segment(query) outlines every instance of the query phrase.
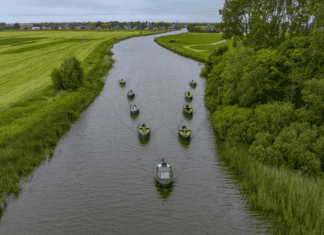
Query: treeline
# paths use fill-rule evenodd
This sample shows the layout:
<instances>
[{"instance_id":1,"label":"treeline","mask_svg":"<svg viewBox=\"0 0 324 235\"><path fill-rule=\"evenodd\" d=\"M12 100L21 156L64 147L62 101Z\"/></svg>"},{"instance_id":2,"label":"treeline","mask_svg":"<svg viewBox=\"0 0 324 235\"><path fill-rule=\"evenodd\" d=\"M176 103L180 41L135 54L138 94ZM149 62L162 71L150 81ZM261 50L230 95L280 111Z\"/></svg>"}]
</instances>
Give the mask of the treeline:
<instances>
[{"instance_id":1,"label":"treeline","mask_svg":"<svg viewBox=\"0 0 324 235\"><path fill-rule=\"evenodd\" d=\"M315 27L319 28L324 26L324 11L323 0L243 0L234 0L230 1L225 1L224 8L219 10L219 14L222 15L222 22L216 25L217 30L223 30L223 39L229 39L233 37L238 37L242 40L246 40L245 44L257 46L260 48L266 48L270 47L274 48L284 42L287 36L291 37L309 35L311 31L313 31ZM242 37L245 33L247 37Z\"/></svg>"},{"instance_id":2,"label":"treeline","mask_svg":"<svg viewBox=\"0 0 324 235\"><path fill-rule=\"evenodd\" d=\"M29 26L30 27L22 26L18 23L16 23L12 26L13 25L7 25L4 23L0 23L0 30L11 29L19 29L23 28L26 29L31 29L31 27L51 27L51 29L57 29L60 27L64 29L68 27L70 29L75 29L80 26L80 29L87 29L85 28L95 29L99 27L103 29L125 29L125 25L128 29L134 29L143 30L147 28L150 29L156 28L160 29L164 26L166 30L170 26L175 25L175 29L181 29L183 26L180 24L176 23L156 22L158 23L151 22L145 21L147 22L142 22L138 21L134 22L124 22L114 21L106 22L96 21L98 22L78 23L80 22L64 23L34 23L28 24Z\"/></svg>"},{"instance_id":3,"label":"treeline","mask_svg":"<svg viewBox=\"0 0 324 235\"><path fill-rule=\"evenodd\" d=\"M217 33L221 32L221 31L218 26L217 28L215 23L215 25L211 25L206 23L204 24L189 24L188 23L187 28L189 32L202 33Z\"/></svg>"},{"instance_id":4,"label":"treeline","mask_svg":"<svg viewBox=\"0 0 324 235\"><path fill-rule=\"evenodd\" d=\"M324 64L323 60L324 50L324 31L316 18L312 25L312 30L305 28L292 30L291 37L286 38L282 36L285 40L275 48L268 44L262 44L262 48L257 44L252 43L248 46L242 46L240 42L236 42L237 47L229 51L227 46L222 46L211 54L200 75L207 78L207 86L205 92L205 102L207 107L213 111L213 124L221 139L232 138L239 142L250 143L250 153L266 164L273 166L283 166L293 170L300 170L303 174L316 177L323 176L324 168ZM320 3L317 8L324 7L324 3ZM230 33L237 32L234 27ZM253 30L260 26L254 25ZM271 37L266 36L270 42ZM276 41L276 35L272 35Z\"/></svg>"}]
</instances>

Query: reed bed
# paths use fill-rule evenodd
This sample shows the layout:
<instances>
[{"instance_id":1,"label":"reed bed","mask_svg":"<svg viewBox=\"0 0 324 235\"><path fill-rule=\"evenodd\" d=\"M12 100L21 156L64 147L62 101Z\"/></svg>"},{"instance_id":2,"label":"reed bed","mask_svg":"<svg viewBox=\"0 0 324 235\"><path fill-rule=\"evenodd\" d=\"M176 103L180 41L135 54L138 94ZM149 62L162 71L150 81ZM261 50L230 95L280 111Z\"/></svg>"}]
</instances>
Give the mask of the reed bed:
<instances>
[{"instance_id":1,"label":"reed bed","mask_svg":"<svg viewBox=\"0 0 324 235\"><path fill-rule=\"evenodd\" d=\"M275 230L275 234L324 234L324 192L323 187L324 181L320 178L315 179L307 176L303 176L301 172L294 172L284 167L279 168L267 166L259 162L248 153L249 145L235 142L234 140L229 139L224 142L225 149L221 155L226 161L230 169L234 170L240 179L240 186L247 194L247 200L251 206L263 212L265 212L272 218Z\"/></svg>"}]
</instances>

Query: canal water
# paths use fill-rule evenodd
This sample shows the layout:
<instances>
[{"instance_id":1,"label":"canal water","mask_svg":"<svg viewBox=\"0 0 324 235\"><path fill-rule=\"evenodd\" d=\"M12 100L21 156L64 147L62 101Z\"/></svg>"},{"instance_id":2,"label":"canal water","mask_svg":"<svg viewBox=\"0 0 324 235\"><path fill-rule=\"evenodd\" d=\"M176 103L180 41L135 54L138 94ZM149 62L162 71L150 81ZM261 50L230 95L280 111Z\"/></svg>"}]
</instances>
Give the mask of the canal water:
<instances>
[{"instance_id":1,"label":"canal water","mask_svg":"<svg viewBox=\"0 0 324 235\"><path fill-rule=\"evenodd\" d=\"M203 98L207 80L199 76L202 66L198 62L174 53L153 42L155 37L180 33L180 31L156 35L131 38L114 45L113 58L116 62L105 78L106 83L100 95L84 112L79 121L71 126L70 131L58 142L52 160L44 162L34 173L30 180L22 184L23 189L18 199L11 198L0 224L0 234L41 234L214 234L270 234L270 227L262 216L248 208L238 185L221 161L218 152L210 114L205 107ZM154 177L156 165L162 157L173 166L175 180L169 188L163 188L156 185ZM193 94L191 105L195 111L190 120L183 115L182 108L186 103L184 97L185 90ZM178 139L178 125L185 125L192 130L192 140L186 143ZM150 138L144 142L140 140L137 133L137 126L144 123L151 128ZM140 113L135 119L130 116L130 104L136 104L140 109ZM127 92L131 88L135 94L135 99L127 100ZM197 82L197 88L191 88L188 82L193 79ZM119 79L123 79L127 82L125 88L119 85Z\"/></svg>"}]
</instances>

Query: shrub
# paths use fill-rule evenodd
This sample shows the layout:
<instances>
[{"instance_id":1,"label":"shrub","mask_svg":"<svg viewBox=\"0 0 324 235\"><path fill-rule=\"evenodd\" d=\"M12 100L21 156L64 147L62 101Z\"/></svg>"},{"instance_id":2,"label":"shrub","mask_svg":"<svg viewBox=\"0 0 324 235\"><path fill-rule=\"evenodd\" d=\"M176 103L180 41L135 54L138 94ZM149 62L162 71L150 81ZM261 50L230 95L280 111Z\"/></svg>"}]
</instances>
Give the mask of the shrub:
<instances>
[{"instance_id":1,"label":"shrub","mask_svg":"<svg viewBox=\"0 0 324 235\"><path fill-rule=\"evenodd\" d=\"M238 43L237 45L237 41L236 37L234 37L233 44L232 43L233 48L237 47Z\"/></svg>"},{"instance_id":2,"label":"shrub","mask_svg":"<svg viewBox=\"0 0 324 235\"><path fill-rule=\"evenodd\" d=\"M57 68L53 68L53 69L50 76L51 76L53 83L53 85L57 90L64 89L63 83L62 81L62 77L59 70Z\"/></svg>"},{"instance_id":3,"label":"shrub","mask_svg":"<svg viewBox=\"0 0 324 235\"><path fill-rule=\"evenodd\" d=\"M319 130L314 124L311 128L310 123L302 123L294 122L289 126L284 128L274 140L272 135L268 133L259 133L256 135L256 139L250 147L249 152L266 164L269 164L273 166L278 166L283 165L294 170L299 170L308 175L317 176L321 175L321 165L323 161L323 145L324 137L318 138Z\"/></svg>"},{"instance_id":4,"label":"shrub","mask_svg":"<svg viewBox=\"0 0 324 235\"><path fill-rule=\"evenodd\" d=\"M205 64L205 67L207 71L207 74L209 74L214 66L218 64L220 62L221 58L228 50L228 46L222 46L212 52L209 56L208 59Z\"/></svg>"},{"instance_id":5,"label":"shrub","mask_svg":"<svg viewBox=\"0 0 324 235\"><path fill-rule=\"evenodd\" d=\"M253 56L249 57L252 53L245 52L236 58L234 57L231 59L230 66L227 66L224 74L226 95L224 95L224 104L238 103L242 106L247 107L255 107L258 102L264 104L274 100L283 101L291 88L292 82L288 75L290 74L291 68L290 64L287 62L287 58L274 50L270 49L262 49Z\"/></svg>"},{"instance_id":6,"label":"shrub","mask_svg":"<svg viewBox=\"0 0 324 235\"><path fill-rule=\"evenodd\" d=\"M289 102L282 102L276 101L266 104L260 105L254 110L255 114L255 119L258 124L258 130L255 134L263 130L264 131L274 135L274 136L278 135L281 130L285 127L289 125L296 120L295 118L294 105Z\"/></svg>"},{"instance_id":7,"label":"shrub","mask_svg":"<svg viewBox=\"0 0 324 235\"><path fill-rule=\"evenodd\" d=\"M213 125L216 131L218 132L221 139L225 139L225 137L229 137L239 142L245 142L252 143L258 130L257 129L258 125L254 119L253 111L251 109L241 108L236 105L232 106L227 106L218 108L213 115Z\"/></svg>"},{"instance_id":8,"label":"shrub","mask_svg":"<svg viewBox=\"0 0 324 235\"><path fill-rule=\"evenodd\" d=\"M78 89L83 83L84 77L83 68L79 65L82 63L78 60L77 60L75 56L72 56L68 58L61 64L61 66L59 70L57 68L53 68L51 75L54 87L59 90L60 89L68 90L69 91L74 91Z\"/></svg>"}]
</instances>

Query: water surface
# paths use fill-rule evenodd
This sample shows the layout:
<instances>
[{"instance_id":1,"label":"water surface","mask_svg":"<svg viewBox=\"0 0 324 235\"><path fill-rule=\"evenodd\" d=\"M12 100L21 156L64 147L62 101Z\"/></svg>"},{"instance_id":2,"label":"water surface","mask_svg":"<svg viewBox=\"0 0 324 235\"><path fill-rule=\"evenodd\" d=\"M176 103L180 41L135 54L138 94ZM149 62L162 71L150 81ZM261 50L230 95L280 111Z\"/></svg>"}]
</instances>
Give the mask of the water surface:
<instances>
[{"instance_id":1,"label":"water surface","mask_svg":"<svg viewBox=\"0 0 324 235\"><path fill-rule=\"evenodd\" d=\"M176 54L156 44L153 39L162 35L130 38L115 45L113 49L115 63L106 79L106 83L100 95L84 112L79 121L73 125L64 138L59 141L51 161L47 161L38 168L29 182L23 183L23 190L18 199L10 199L7 209L0 223L0 234L179 234L266 234L268 227L256 212L248 210L238 187L224 166L220 163L209 113L206 109L203 100L206 80L198 76L203 66L196 61ZM163 158L172 165L175 177L173 185L167 190L155 185L154 175L156 164ZM184 91L190 91L194 98L190 104L194 109L194 115L190 120L182 115L182 106L187 103L184 99ZM177 127L184 124L193 131L191 142L187 143L178 140ZM140 141L137 134L137 126L143 123L152 128L149 141ZM136 104L140 109L140 115L134 119L130 117L130 104ZM135 92L135 98L129 102L126 95L129 88ZM193 79L198 83L197 88L191 88L188 82ZM127 82L125 87L120 87L118 79L123 79Z\"/></svg>"}]
</instances>

